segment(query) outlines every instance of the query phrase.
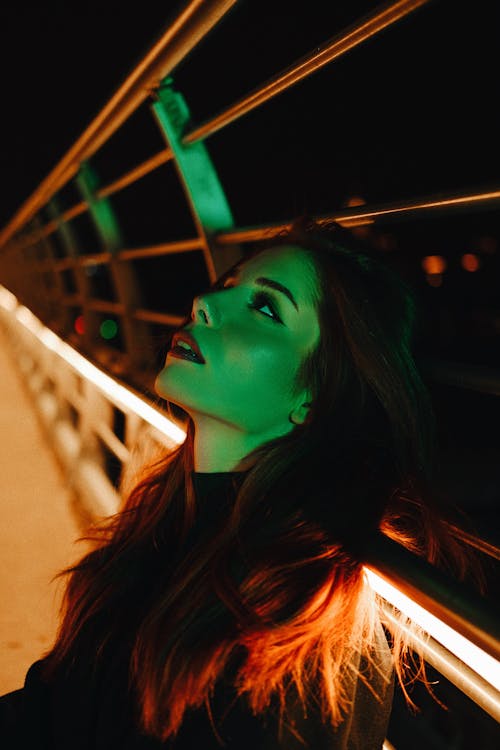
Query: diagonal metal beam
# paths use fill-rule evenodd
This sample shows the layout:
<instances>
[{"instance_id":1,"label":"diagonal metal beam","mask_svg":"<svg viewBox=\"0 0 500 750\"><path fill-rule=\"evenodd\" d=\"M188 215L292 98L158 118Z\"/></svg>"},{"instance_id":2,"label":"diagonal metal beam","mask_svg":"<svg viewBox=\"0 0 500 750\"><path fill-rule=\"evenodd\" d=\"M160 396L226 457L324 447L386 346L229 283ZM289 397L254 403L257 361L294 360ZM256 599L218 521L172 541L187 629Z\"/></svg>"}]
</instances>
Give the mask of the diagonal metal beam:
<instances>
[{"instance_id":1,"label":"diagonal metal beam","mask_svg":"<svg viewBox=\"0 0 500 750\"><path fill-rule=\"evenodd\" d=\"M182 141L186 145L206 138L307 77L347 52L428 2L430 0L399 0L379 6L370 14L350 26L338 35L328 40L313 53L305 56L288 68L275 75L264 84L213 118L186 134Z\"/></svg>"},{"instance_id":2,"label":"diagonal metal beam","mask_svg":"<svg viewBox=\"0 0 500 750\"><path fill-rule=\"evenodd\" d=\"M17 212L0 233L0 248L59 190L76 174L82 162L90 158L128 118L159 84L217 23L236 2L236 0L192 0L164 33L145 57L130 74L105 106L60 161Z\"/></svg>"}]
</instances>

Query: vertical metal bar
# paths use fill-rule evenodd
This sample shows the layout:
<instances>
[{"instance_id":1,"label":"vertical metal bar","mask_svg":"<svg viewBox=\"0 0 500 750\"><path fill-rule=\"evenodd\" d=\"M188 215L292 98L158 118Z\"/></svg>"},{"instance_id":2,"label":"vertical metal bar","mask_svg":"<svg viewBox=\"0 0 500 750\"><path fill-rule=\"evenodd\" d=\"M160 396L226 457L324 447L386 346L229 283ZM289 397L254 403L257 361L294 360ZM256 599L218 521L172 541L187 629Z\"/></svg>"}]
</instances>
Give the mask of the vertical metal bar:
<instances>
[{"instance_id":1,"label":"vertical metal bar","mask_svg":"<svg viewBox=\"0 0 500 750\"><path fill-rule=\"evenodd\" d=\"M83 303L83 313L84 325L83 340L84 348L88 351L92 351L92 346L98 336L99 327L98 316L88 307L88 301L92 296L92 291L87 269L80 264L76 263L73 270L78 291L81 296ZM50 219L56 222L57 226L56 230L67 256L78 259L81 255L78 241L71 223L66 221L62 218L58 201L55 195L47 205L47 209Z\"/></svg>"},{"instance_id":2,"label":"vertical metal bar","mask_svg":"<svg viewBox=\"0 0 500 750\"><path fill-rule=\"evenodd\" d=\"M22 240L28 234L35 234L33 218L23 231L15 238L10 240L2 256L0 267L0 275L1 283L18 299L20 303L25 304L35 311L39 317L46 319L45 310L40 315L39 296L39 284L31 285L31 278L30 267L33 254L28 251L35 243L23 245Z\"/></svg>"},{"instance_id":3,"label":"vertical metal bar","mask_svg":"<svg viewBox=\"0 0 500 750\"><path fill-rule=\"evenodd\" d=\"M185 193L198 234L202 242L202 249L210 281L213 281L242 257L242 250L236 245L219 248L213 253L214 246L212 239L215 233L233 228L234 222L230 207L213 164L204 144L200 143L185 146L182 142L182 135L190 119L189 109L183 95L173 89L173 80L167 77L160 85L157 95L157 101L151 106L163 135L174 155L175 165Z\"/></svg>"},{"instance_id":4,"label":"vertical metal bar","mask_svg":"<svg viewBox=\"0 0 500 750\"><path fill-rule=\"evenodd\" d=\"M34 309L38 307L39 313L43 310L43 315L47 324L53 325L60 335L65 335L71 323L69 311L66 307L61 311L60 299L64 296L65 291L61 275L54 268L55 261L53 243L47 238L40 234L38 241L30 247L25 247L23 253L25 260L19 266L24 267L23 294L29 307ZM39 260L46 260L50 263L52 276L55 288L55 293L50 289L45 289L47 294L43 295L45 282L41 282L41 272L39 266ZM35 231L43 226L40 215L36 215L31 222Z\"/></svg>"},{"instance_id":5,"label":"vertical metal bar","mask_svg":"<svg viewBox=\"0 0 500 750\"><path fill-rule=\"evenodd\" d=\"M133 318L134 308L142 306L139 288L129 263L121 260L115 256L122 246L122 239L119 224L108 197L97 197L99 182L97 174L87 161L82 165L76 180L77 185L89 208L89 212L105 250L111 253L111 259L109 265L113 283L118 300L123 306L124 312L122 319L124 338L127 355L132 370L138 370L151 365L151 355L152 349L148 325Z\"/></svg>"}]
</instances>

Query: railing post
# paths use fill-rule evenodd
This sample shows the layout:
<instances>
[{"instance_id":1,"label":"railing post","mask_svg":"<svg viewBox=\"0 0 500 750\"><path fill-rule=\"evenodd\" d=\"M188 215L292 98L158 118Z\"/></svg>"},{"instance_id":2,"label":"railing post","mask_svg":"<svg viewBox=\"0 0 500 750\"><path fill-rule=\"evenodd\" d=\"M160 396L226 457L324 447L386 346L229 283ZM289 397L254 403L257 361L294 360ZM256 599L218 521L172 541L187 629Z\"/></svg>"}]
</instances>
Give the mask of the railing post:
<instances>
[{"instance_id":1,"label":"railing post","mask_svg":"<svg viewBox=\"0 0 500 750\"><path fill-rule=\"evenodd\" d=\"M218 232L233 228L234 222L230 207L213 164L206 148L202 142L186 145L182 144L182 137L190 120L190 113L183 95L173 89L173 82L170 76L162 81L156 94L158 100L152 104L152 109L157 119L161 131L174 155L176 168L186 196L198 234L203 243L203 252L209 278L211 283L242 257L242 251L238 245L215 247L212 237Z\"/></svg>"},{"instance_id":2,"label":"railing post","mask_svg":"<svg viewBox=\"0 0 500 750\"><path fill-rule=\"evenodd\" d=\"M10 240L2 255L0 266L0 278L3 285L41 319L52 324L54 320L53 310L63 293L61 281L54 271L54 281L55 295L51 290L39 269L40 264L47 264L53 261L52 249L40 232L41 222L39 216L35 215L18 235ZM36 239L31 242L23 245L23 238L28 234ZM58 329L64 328L66 323L64 319Z\"/></svg>"},{"instance_id":3,"label":"railing post","mask_svg":"<svg viewBox=\"0 0 500 750\"><path fill-rule=\"evenodd\" d=\"M81 300L84 323L83 340L84 348L88 351L92 351L93 342L97 340L99 333L99 325L98 316L88 307L88 300L92 298L92 290L90 280L86 269L75 263L73 270L77 287ZM81 255L78 240L71 223L61 219L61 212L57 198L55 195L48 203L46 208L50 219L57 223L57 233L67 255L76 259Z\"/></svg>"},{"instance_id":4,"label":"railing post","mask_svg":"<svg viewBox=\"0 0 500 750\"><path fill-rule=\"evenodd\" d=\"M115 255L122 246L121 232L118 221L108 198L97 197L99 182L97 174L88 162L83 162L76 179L76 183L87 205L104 250L111 254L109 266L117 298L123 309L122 318L123 331L128 360L132 370L138 371L151 365L152 344L148 327L142 322L134 319L133 311L142 306L139 286L127 261L120 261Z\"/></svg>"}]
</instances>

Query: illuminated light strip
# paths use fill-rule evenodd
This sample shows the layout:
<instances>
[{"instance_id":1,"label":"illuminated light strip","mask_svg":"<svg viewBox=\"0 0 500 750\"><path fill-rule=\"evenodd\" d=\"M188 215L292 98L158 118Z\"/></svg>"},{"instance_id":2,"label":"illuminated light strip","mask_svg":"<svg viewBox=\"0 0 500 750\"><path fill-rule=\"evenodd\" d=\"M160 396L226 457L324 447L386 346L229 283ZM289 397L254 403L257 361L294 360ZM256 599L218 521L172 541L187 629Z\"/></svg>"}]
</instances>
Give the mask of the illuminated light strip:
<instances>
[{"instance_id":1,"label":"illuminated light strip","mask_svg":"<svg viewBox=\"0 0 500 750\"><path fill-rule=\"evenodd\" d=\"M14 294L13 294L4 287L0 286L0 305L10 312L13 312L18 304L17 299Z\"/></svg>"},{"instance_id":2,"label":"illuminated light strip","mask_svg":"<svg viewBox=\"0 0 500 750\"><path fill-rule=\"evenodd\" d=\"M389 611L390 604L384 610L384 615L395 625L402 628L410 637L413 642L418 644L423 650L425 659L463 692L465 687L468 691L467 695L477 702L477 698L483 699L482 708L488 711L495 718L500 717L500 693L493 697L490 691L482 684L478 683L478 679L482 681L477 672L471 672L470 668L462 662L458 664L454 663L448 658L443 657L437 649L439 645L436 640L429 640L412 631L409 627L400 623L395 615ZM491 713L488 708L493 702L496 714Z\"/></svg>"},{"instance_id":3,"label":"illuminated light strip","mask_svg":"<svg viewBox=\"0 0 500 750\"><path fill-rule=\"evenodd\" d=\"M364 572L372 589L406 615L429 634L496 689L500 691L500 662L495 659L456 631L405 595L399 589L382 578L372 570L365 566Z\"/></svg>"},{"instance_id":4,"label":"illuminated light strip","mask_svg":"<svg viewBox=\"0 0 500 750\"><path fill-rule=\"evenodd\" d=\"M29 309L22 305L16 305L17 301L14 295L0 285L0 305L10 312L13 312L18 321L44 344L49 349L53 351L64 360L75 370L91 382L115 404L136 414L176 443L182 443L185 439L186 433L161 413L91 363L84 357L43 324Z\"/></svg>"}]
</instances>

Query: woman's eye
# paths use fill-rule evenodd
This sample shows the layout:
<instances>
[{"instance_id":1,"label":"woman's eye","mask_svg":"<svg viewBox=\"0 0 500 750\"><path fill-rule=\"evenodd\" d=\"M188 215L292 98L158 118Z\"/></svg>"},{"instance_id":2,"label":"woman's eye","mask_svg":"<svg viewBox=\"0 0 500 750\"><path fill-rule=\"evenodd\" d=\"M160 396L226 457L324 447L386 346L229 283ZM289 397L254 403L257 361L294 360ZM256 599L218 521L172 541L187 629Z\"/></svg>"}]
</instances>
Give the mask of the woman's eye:
<instances>
[{"instance_id":1,"label":"woman's eye","mask_svg":"<svg viewBox=\"0 0 500 750\"><path fill-rule=\"evenodd\" d=\"M281 323L281 320L275 309L275 308L271 299L267 294L263 293L257 293L253 298L251 302L248 306L252 309L261 310L259 308L268 307L271 312L271 316L267 313L262 313L265 315Z\"/></svg>"},{"instance_id":2,"label":"woman's eye","mask_svg":"<svg viewBox=\"0 0 500 750\"><path fill-rule=\"evenodd\" d=\"M273 319L277 322L282 323L280 316L279 316L270 296L262 292L258 292L252 299L248 306L250 309L254 309L258 311L262 308L267 306L269 309L271 314L264 312L261 313L269 318ZM234 287L234 283L229 280L223 283L223 288L225 289Z\"/></svg>"}]
</instances>

